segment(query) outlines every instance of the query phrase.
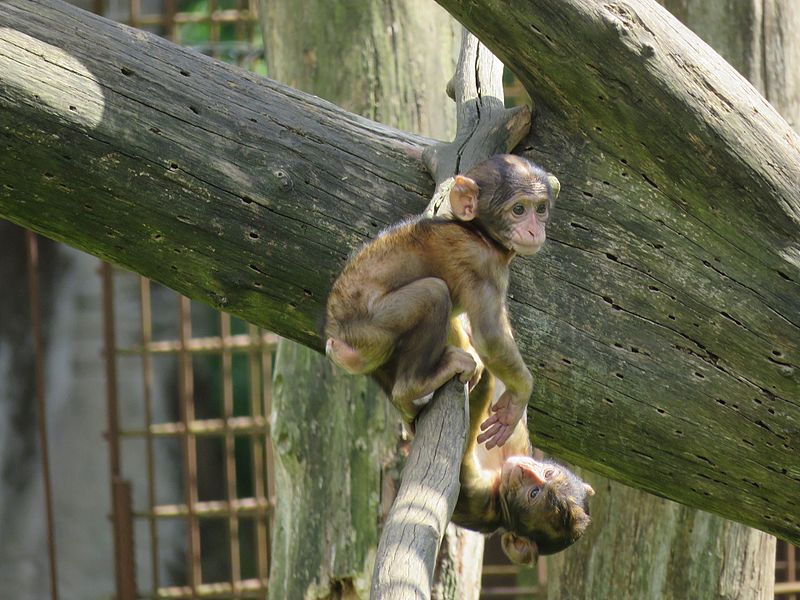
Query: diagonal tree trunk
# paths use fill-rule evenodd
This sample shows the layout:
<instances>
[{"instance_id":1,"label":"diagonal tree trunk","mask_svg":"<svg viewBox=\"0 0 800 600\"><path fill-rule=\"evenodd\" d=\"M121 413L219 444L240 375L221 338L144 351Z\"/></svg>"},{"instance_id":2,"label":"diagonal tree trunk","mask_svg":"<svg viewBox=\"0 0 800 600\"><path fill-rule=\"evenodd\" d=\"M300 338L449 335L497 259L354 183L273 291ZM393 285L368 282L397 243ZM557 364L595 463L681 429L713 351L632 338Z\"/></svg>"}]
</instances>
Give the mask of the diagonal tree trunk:
<instances>
[{"instance_id":1,"label":"diagonal tree trunk","mask_svg":"<svg viewBox=\"0 0 800 600\"><path fill-rule=\"evenodd\" d=\"M549 600L606 597L648 599L708 598L717 597L766 600L774 596L775 541L772 536L751 528L652 496L595 475L591 480L599 494L593 505L593 528L584 544L549 561ZM800 45L794 36L783 36L781 31L795 31L800 24L800 11L795 3L779 0L731 3L720 0L663 0L663 4L717 50L758 88L790 122L800 123ZM768 86L765 82L781 82L781 86Z\"/></svg>"}]
</instances>

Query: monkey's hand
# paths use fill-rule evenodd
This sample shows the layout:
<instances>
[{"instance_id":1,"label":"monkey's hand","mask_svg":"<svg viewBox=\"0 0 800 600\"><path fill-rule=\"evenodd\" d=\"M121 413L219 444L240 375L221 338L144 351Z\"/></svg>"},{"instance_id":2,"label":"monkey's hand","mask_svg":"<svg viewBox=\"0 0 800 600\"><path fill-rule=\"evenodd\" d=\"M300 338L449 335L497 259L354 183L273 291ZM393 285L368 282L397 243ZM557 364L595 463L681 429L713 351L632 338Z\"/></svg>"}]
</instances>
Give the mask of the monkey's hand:
<instances>
[{"instance_id":1,"label":"monkey's hand","mask_svg":"<svg viewBox=\"0 0 800 600\"><path fill-rule=\"evenodd\" d=\"M506 389L490 409L490 416L479 426L482 432L477 439L478 443L486 443L486 448L491 449L495 447L504 445L513 432L517 424L524 414L526 405L525 401L521 401Z\"/></svg>"}]
</instances>

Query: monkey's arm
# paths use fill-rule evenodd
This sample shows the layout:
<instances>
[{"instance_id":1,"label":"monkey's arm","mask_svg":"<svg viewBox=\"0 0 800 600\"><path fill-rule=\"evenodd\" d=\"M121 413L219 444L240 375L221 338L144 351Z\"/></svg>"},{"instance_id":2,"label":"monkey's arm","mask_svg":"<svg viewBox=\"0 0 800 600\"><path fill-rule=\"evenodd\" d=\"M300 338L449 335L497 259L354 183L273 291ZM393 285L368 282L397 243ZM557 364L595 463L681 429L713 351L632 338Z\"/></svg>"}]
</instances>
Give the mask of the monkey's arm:
<instances>
[{"instance_id":1,"label":"monkey's arm","mask_svg":"<svg viewBox=\"0 0 800 600\"><path fill-rule=\"evenodd\" d=\"M498 504L495 500L502 464L490 465L482 464L489 454L477 444L480 424L487 416L489 407L494 396L496 380L488 370L469 394L470 425L460 469L460 492L452 519L455 524L477 531L491 534L499 525L498 516L494 507Z\"/></svg>"},{"instance_id":2,"label":"monkey's arm","mask_svg":"<svg viewBox=\"0 0 800 600\"><path fill-rule=\"evenodd\" d=\"M478 439L479 443L486 442L486 447L502 446L512 434L517 423L522 416L533 388L533 379L522 358L513 337L503 297L497 290L488 285L476 297L480 304L468 311L473 329L473 341L480 356L488 369L504 383L506 389L491 409L489 417L481 424L482 433Z\"/></svg>"}]
</instances>

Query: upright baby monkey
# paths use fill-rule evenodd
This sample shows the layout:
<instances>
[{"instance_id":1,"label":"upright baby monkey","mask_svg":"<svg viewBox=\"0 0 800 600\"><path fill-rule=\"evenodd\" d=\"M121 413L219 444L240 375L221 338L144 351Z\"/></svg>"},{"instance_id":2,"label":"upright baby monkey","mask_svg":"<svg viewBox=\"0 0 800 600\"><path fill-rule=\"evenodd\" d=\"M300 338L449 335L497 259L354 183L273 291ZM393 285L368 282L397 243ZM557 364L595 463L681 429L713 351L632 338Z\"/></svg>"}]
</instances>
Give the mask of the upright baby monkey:
<instances>
[{"instance_id":1,"label":"upright baby monkey","mask_svg":"<svg viewBox=\"0 0 800 600\"><path fill-rule=\"evenodd\" d=\"M557 180L521 156L497 155L456 177L449 197L453 219L416 217L385 230L351 257L333 286L328 300L325 331L327 355L338 365L353 374L372 374L407 420L413 420L434 391L456 375L464 383L475 384L479 377L477 362L465 348L461 335L451 335L450 320L465 312L471 324L471 342L483 365L504 383L505 390L482 423L478 443L486 442L487 449L505 444L524 412L532 390L532 376L524 363L512 335L506 305L510 261L517 255L532 255L540 249L546 238L545 228L559 188Z\"/></svg>"}]
</instances>

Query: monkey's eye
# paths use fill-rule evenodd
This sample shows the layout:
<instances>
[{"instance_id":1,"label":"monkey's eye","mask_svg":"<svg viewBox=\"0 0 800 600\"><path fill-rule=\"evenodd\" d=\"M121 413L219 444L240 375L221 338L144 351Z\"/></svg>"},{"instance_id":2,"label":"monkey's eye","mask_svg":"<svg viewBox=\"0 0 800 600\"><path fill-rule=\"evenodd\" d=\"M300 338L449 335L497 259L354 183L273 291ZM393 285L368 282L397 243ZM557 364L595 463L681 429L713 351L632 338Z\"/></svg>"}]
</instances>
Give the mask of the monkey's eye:
<instances>
[{"instance_id":1,"label":"monkey's eye","mask_svg":"<svg viewBox=\"0 0 800 600\"><path fill-rule=\"evenodd\" d=\"M512 213L516 216L521 216L525 214L526 210L525 206L523 204L519 203L515 204L512 208Z\"/></svg>"},{"instance_id":2,"label":"monkey's eye","mask_svg":"<svg viewBox=\"0 0 800 600\"><path fill-rule=\"evenodd\" d=\"M538 215L542 216L546 214L547 214L548 208L546 203L542 203L537 206L536 211Z\"/></svg>"},{"instance_id":3,"label":"monkey's eye","mask_svg":"<svg viewBox=\"0 0 800 600\"><path fill-rule=\"evenodd\" d=\"M529 495L530 499L535 499L538 495L540 491L539 487L534 487L530 490Z\"/></svg>"}]
</instances>

